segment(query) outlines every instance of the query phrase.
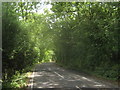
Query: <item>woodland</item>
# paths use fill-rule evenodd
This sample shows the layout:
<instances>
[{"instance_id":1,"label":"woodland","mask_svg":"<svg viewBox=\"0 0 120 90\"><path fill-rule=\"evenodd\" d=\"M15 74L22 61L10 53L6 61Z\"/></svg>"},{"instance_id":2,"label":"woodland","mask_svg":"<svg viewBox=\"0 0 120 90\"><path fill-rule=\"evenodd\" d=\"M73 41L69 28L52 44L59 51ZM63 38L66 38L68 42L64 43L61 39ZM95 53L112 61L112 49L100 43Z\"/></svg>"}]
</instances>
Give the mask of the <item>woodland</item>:
<instances>
[{"instance_id":1,"label":"woodland","mask_svg":"<svg viewBox=\"0 0 120 90\"><path fill-rule=\"evenodd\" d=\"M119 52L120 52L119 33L120 29L119 25L120 19L120 2L63 2L45 3L53 5L49 10L45 9L43 13L39 13L38 9L42 3L38 2L3 2L2 5L2 79L3 87L8 88L20 88L26 86L26 78L25 73L30 71L36 63L47 62L53 61L58 64L66 67L72 69L79 71L84 71L103 77L107 79L117 81L120 74L120 62L119 58L120 58Z\"/></svg>"}]
</instances>

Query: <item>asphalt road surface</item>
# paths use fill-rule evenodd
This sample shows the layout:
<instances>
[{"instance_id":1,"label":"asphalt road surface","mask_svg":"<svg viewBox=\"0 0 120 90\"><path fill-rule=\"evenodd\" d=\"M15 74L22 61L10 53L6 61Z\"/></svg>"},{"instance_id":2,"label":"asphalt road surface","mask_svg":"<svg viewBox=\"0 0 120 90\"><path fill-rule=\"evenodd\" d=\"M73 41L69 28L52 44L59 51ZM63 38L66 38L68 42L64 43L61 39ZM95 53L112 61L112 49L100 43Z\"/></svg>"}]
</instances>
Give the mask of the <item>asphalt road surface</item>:
<instances>
[{"instance_id":1,"label":"asphalt road surface","mask_svg":"<svg viewBox=\"0 0 120 90\"><path fill-rule=\"evenodd\" d=\"M117 88L117 86L111 84L111 83L103 81L104 80L98 80L100 79L93 78L90 76L86 74L80 73L73 71L65 69L64 68L59 66L54 63L44 63L42 64L37 64L32 75L32 79L30 84L31 88Z\"/></svg>"}]
</instances>

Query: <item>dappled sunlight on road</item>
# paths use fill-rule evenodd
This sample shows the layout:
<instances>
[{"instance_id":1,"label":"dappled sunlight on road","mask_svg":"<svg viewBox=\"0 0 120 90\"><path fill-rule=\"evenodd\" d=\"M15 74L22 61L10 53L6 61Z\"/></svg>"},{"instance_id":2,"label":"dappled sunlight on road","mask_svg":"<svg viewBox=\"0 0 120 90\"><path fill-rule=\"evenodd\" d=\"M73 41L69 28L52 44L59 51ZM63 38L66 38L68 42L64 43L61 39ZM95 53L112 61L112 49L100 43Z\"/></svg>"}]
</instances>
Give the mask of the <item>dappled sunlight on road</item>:
<instances>
[{"instance_id":1,"label":"dappled sunlight on road","mask_svg":"<svg viewBox=\"0 0 120 90\"><path fill-rule=\"evenodd\" d=\"M112 85L107 83L107 84L89 77L73 72L60 67L59 67L53 63L44 63L40 65L37 65L34 72L34 75L33 74L32 77L34 76L33 80L33 88L64 88L62 87L66 88L64 87L79 88L83 87L92 88L106 88L113 87Z\"/></svg>"}]
</instances>

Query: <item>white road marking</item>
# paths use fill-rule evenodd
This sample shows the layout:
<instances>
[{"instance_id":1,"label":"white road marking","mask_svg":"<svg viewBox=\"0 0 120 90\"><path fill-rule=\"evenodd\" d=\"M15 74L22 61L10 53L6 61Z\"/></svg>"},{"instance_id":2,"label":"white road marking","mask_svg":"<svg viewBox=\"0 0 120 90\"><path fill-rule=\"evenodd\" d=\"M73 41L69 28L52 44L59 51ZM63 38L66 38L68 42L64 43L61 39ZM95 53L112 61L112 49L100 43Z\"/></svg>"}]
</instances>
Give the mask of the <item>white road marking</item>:
<instances>
[{"instance_id":1,"label":"white road marking","mask_svg":"<svg viewBox=\"0 0 120 90\"><path fill-rule=\"evenodd\" d=\"M76 86L75 87L80 89L80 87Z\"/></svg>"},{"instance_id":2,"label":"white road marking","mask_svg":"<svg viewBox=\"0 0 120 90\"><path fill-rule=\"evenodd\" d=\"M33 82L34 80L33 81L35 73L35 68L33 71L31 83L31 90L33 89L33 85L35 84Z\"/></svg>"},{"instance_id":3,"label":"white road marking","mask_svg":"<svg viewBox=\"0 0 120 90\"><path fill-rule=\"evenodd\" d=\"M60 77L64 79L64 77L58 73L54 71L55 75L56 74Z\"/></svg>"},{"instance_id":4,"label":"white road marking","mask_svg":"<svg viewBox=\"0 0 120 90\"><path fill-rule=\"evenodd\" d=\"M82 77L82 79L84 79L88 81L93 81L85 77Z\"/></svg>"},{"instance_id":5,"label":"white road marking","mask_svg":"<svg viewBox=\"0 0 120 90\"><path fill-rule=\"evenodd\" d=\"M101 85L103 84L99 85L95 85L93 86L101 87L106 85Z\"/></svg>"}]
</instances>

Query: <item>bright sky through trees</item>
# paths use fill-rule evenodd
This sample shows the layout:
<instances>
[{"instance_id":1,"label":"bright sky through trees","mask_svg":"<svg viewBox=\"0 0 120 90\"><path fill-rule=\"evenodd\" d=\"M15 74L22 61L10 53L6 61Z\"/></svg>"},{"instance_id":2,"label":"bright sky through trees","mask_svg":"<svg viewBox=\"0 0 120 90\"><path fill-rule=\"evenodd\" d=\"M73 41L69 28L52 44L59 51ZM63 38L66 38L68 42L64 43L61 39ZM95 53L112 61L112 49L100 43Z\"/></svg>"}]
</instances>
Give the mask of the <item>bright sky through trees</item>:
<instances>
[{"instance_id":1,"label":"bright sky through trees","mask_svg":"<svg viewBox=\"0 0 120 90\"><path fill-rule=\"evenodd\" d=\"M49 3L44 0L41 0L41 4L36 5L40 8L37 9L37 13L40 13L38 14L43 13L44 13L44 10L48 10L51 14L53 12L49 9L53 7L52 6L51 4L46 4ZM36 10L33 11L36 12Z\"/></svg>"}]
</instances>

